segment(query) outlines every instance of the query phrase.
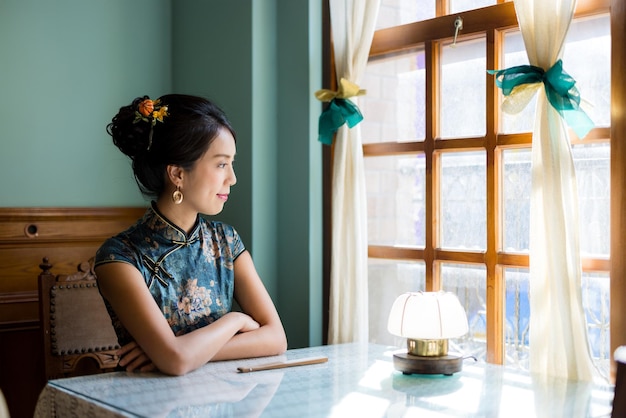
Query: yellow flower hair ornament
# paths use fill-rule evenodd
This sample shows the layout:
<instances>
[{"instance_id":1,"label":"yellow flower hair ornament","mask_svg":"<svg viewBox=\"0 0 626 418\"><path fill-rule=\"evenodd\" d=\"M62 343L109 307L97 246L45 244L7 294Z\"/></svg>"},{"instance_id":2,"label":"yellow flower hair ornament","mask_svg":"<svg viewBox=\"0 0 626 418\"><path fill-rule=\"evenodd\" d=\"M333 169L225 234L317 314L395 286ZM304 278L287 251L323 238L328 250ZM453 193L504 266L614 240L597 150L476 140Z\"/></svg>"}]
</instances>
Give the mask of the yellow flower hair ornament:
<instances>
[{"instance_id":1,"label":"yellow flower hair ornament","mask_svg":"<svg viewBox=\"0 0 626 418\"><path fill-rule=\"evenodd\" d=\"M162 105L159 99L153 101L153 100L147 98L137 104L137 108L135 111L135 118L133 123L144 122L150 123L151 127L150 128L148 145L147 150L149 151L152 145L153 129L157 121L163 123L163 119L168 115L168 105Z\"/></svg>"},{"instance_id":2,"label":"yellow flower hair ornament","mask_svg":"<svg viewBox=\"0 0 626 418\"><path fill-rule=\"evenodd\" d=\"M164 117L168 116L168 109L167 105L161 105L159 99L154 101L148 98L139 103L135 111L135 115L134 124L141 121L150 123L154 127L157 121L162 122Z\"/></svg>"}]
</instances>

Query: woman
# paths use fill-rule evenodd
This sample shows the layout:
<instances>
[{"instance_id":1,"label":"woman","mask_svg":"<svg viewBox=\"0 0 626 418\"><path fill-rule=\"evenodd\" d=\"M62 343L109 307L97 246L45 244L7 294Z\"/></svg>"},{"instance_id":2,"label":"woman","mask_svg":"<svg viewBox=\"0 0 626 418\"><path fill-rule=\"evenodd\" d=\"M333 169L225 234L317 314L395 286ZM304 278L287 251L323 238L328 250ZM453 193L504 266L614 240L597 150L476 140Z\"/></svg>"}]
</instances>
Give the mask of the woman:
<instances>
[{"instance_id":1,"label":"woman","mask_svg":"<svg viewBox=\"0 0 626 418\"><path fill-rule=\"evenodd\" d=\"M166 95L154 101L145 96L136 99L128 106L123 107L106 128L116 146L131 159L135 179L143 194L154 199L142 219L130 228L105 242L96 254L95 269L99 286L120 342L120 365L128 370L148 371L157 369L166 374L183 375L210 361L282 354L287 348L286 336L277 311L236 231L230 225L204 219L200 214L215 215L221 212L236 181L233 165L236 152L235 134L225 115L216 105L202 98L184 95ZM242 311L233 311L233 300L237 302Z\"/></svg>"}]
</instances>

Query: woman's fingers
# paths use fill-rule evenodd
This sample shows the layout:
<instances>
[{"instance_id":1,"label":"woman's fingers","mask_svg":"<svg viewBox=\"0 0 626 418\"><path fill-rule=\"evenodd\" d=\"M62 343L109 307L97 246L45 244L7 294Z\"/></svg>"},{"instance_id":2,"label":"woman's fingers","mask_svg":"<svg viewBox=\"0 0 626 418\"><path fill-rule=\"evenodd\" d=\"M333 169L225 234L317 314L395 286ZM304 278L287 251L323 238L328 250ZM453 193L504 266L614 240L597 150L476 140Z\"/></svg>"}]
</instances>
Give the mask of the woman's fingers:
<instances>
[{"instance_id":1,"label":"woman's fingers","mask_svg":"<svg viewBox=\"0 0 626 418\"><path fill-rule=\"evenodd\" d=\"M126 364L126 370L130 372L131 372L135 370L141 370L143 366L147 364L151 364L150 360L143 352L139 353L139 354L134 351L130 353L136 354L135 356L134 354L132 361Z\"/></svg>"},{"instance_id":2,"label":"woman's fingers","mask_svg":"<svg viewBox=\"0 0 626 418\"><path fill-rule=\"evenodd\" d=\"M120 356L120 360L119 364L121 367L125 367L126 371L131 372L135 370L142 371L152 371L157 370L155 366L141 348L134 341L125 345L118 350L118 355Z\"/></svg>"},{"instance_id":3,"label":"woman's fingers","mask_svg":"<svg viewBox=\"0 0 626 418\"><path fill-rule=\"evenodd\" d=\"M138 370L142 372L146 372L157 371L158 370L155 365L151 362L150 363L142 366L142 367Z\"/></svg>"},{"instance_id":4,"label":"woman's fingers","mask_svg":"<svg viewBox=\"0 0 626 418\"><path fill-rule=\"evenodd\" d=\"M133 341L127 344L126 344L119 349L117 350L117 354L119 357L123 357L129 352L139 346Z\"/></svg>"}]
</instances>

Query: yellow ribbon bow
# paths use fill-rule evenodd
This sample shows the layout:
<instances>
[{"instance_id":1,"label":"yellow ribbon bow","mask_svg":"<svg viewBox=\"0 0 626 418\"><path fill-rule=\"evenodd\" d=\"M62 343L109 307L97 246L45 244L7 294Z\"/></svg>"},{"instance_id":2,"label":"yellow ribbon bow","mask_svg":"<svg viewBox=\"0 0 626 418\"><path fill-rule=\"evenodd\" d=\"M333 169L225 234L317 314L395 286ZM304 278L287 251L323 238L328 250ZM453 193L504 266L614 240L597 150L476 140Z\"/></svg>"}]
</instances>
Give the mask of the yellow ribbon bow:
<instances>
[{"instance_id":1,"label":"yellow ribbon bow","mask_svg":"<svg viewBox=\"0 0 626 418\"><path fill-rule=\"evenodd\" d=\"M341 78L338 90L336 92L331 90L325 89L318 90L315 95L317 99L323 102L329 102L336 98L341 99L358 96L366 94L366 90L360 89L359 86L351 82L344 78Z\"/></svg>"}]
</instances>

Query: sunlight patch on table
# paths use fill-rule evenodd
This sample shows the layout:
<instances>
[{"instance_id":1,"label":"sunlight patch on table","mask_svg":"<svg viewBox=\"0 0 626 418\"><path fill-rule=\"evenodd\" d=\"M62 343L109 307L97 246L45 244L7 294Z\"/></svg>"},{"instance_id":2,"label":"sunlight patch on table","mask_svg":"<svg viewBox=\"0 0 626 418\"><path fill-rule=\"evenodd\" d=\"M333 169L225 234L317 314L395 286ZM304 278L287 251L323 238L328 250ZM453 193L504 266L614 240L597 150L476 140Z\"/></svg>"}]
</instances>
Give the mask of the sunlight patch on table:
<instances>
[{"instance_id":1,"label":"sunlight patch on table","mask_svg":"<svg viewBox=\"0 0 626 418\"><path fill-rule=\"evenodd\" d=\"M389 379L390 372L393 372L393 369L391 365L388 361L381 361L377 360L368 368L364 375L359 382L359 386L375 390L382 390L384 381Z\"/></svg>"},{"instance_id":2,"label":"sunlight patch on table","mask_svg":"<svg viewBox=\"0 0 626 418\"><path fill-rule=\"evenodd\" d=\"M366 417L370 418L385 417L390 401L382 398L361 393L355 392L351 392L342 399L332 410L330 416L332 418L357 417Z\"/></svg>"}]
</instances>

